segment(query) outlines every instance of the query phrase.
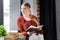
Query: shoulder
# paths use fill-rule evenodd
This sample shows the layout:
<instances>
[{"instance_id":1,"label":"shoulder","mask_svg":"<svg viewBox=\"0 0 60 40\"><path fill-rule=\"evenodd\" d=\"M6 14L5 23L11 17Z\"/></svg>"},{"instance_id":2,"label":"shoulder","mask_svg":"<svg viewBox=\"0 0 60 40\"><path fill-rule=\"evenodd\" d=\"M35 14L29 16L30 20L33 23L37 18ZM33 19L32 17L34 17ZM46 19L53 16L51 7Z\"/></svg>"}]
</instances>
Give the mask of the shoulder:
<instances>
[{"instance_id":1,"label":"shoulder","mask_svg":"<svg viewBox=\"0 0 60 40\"><path fill-rule=\"evenodd\" d=\"M32 14L32 19L37 20L38 22L38 17L37 17L33 15Z\"/></svg>"},{"instance_id":2,"label":"shoulder","mask_svg":"<svg viewBox=\"0 0 60 40\"><path fill-rule=\"evenodd\" d=\"M32 16L34 19L38 19L38 17L34 16L33 14Z\"/></svg>"},{"instance_id":3,"label":"shoulder","mask_svg":"<svg viewBox=\"0 0 60 40\"><path fill-rule=\"evenodd\" d=\"M23 19L23 16L19 16L18 19Z\"/></svg>"},{"instance_id":4,"label":"shoulder","mask_svg":"<svg viewBox=\"0 0 60 40\"><path fill-rule=\"evenodd\" d=\"M19 20L23 20L24 19L23 16L20 16L16 19Z\"/></svg>"},{"instance_id":5,"label":"shoulder","mask_svg":"<svg viewBox=\"0 0 60 40\"><path fill-rule=\"evenodd\" d=\"M38 18L34 15L32 15L33 18Z\"/></svg>"}]
</instances>

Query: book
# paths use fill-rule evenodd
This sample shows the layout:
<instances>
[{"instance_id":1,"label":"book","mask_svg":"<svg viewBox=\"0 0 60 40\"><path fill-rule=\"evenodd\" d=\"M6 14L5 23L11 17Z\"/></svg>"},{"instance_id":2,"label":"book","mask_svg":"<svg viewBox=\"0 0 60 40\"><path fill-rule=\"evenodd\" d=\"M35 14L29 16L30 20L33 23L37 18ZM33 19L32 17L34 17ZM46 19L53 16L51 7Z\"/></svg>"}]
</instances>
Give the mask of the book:
<instances>
[{"instance_id":1,"label":"book","mask_svg":"<svg viewBox=\"0 0 60 40\"><path fill-rule=\"evenodd\" d=\"M33 31L37 31L39 29L35 26L31 25L26 31L26 32L30 31L29 32Z\"/></svg>"}]
</instances>

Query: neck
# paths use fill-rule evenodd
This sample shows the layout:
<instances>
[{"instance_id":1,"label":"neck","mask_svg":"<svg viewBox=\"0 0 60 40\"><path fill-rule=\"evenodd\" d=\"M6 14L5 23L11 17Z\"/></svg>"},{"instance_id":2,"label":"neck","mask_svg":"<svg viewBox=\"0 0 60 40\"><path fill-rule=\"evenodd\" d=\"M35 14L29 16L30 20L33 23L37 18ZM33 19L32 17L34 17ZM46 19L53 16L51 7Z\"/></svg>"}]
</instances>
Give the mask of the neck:
<instances>
[{"instance_id":1,"label":"neck","mask_svg":"<svg viewBox=\"0 0 60 40\"><path fill-rule=\"evenodd\" d=\"M23 15L24 19L28 21L31 20L29 16Z\"/></svg>"},{"instance_id":2,"label":"neck","mask_svg":"<svg viewBox=\"0 0 60 40\"><path fill-rule=\"evenodd\" d=\"M30 16L27 15L22 15L27 18L28 17Z\"/></svg>"}]
</instances>

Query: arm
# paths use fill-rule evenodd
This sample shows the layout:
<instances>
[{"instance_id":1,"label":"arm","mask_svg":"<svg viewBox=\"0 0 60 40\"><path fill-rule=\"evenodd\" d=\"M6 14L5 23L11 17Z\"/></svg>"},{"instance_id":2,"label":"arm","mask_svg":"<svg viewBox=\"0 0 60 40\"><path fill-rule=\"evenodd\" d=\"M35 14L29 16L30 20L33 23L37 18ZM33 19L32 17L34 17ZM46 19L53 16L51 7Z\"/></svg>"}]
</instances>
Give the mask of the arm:
<instances>
[{"instance_id":1,"label":"arm","mask_svg":"<svg viewBox=\"0 0 60 40\"><path fill-rule=\"evenodd\" d=\"M17 20L18 31L19 29L20 31L23 35L27 35L28 34L24 31L23 30L22 19L21 21L19 17Z\"/></svg>"},{"instance_id":2,"label":"arm","mask_svg":"<svg viewBox=\"0 0 60 40\"><path fill-rule=\"evenodd\" d=\"M37 29L38 27L41 31L43 26L42 24L41 26L37 17L32 15L32 16L29 17L32 19L35 23L36 21L37 27Z\"/></svg>"},{"instance_id":3,"label":"arm","mask_svg":"<svg viewBox=\"0 0 60 40\"><path fill-rule=\"evenodd\" d=\"M18 31L19 29L21 33L22 31L23 33L22 23L19 17L17 20Z\"/></svg>"}]
</instances>

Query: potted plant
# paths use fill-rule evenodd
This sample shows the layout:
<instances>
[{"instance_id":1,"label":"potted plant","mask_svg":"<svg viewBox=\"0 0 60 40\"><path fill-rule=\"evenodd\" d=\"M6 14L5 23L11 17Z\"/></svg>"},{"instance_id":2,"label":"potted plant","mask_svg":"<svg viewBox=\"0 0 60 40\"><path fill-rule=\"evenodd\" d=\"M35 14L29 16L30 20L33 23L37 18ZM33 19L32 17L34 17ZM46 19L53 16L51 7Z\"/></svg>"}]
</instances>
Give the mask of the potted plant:
<instances>
[{"instance_id":1,"label":"potted plant","mask_svg":"<svg viewBox=\"0 0 60 40\"><path fill-rule=\"evenodd\" d=\"M5 28L4 29L4 25L0 25L0 40L4 40L4 36L7 36L7 32Z\"/></svg>"}]
</instances>

